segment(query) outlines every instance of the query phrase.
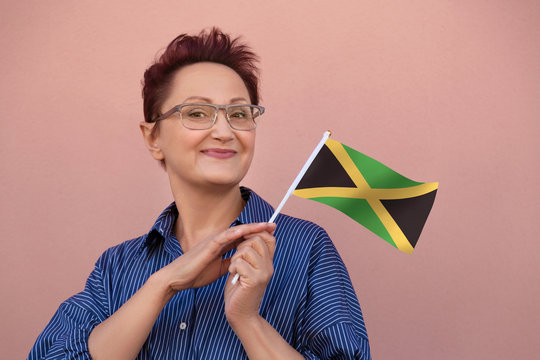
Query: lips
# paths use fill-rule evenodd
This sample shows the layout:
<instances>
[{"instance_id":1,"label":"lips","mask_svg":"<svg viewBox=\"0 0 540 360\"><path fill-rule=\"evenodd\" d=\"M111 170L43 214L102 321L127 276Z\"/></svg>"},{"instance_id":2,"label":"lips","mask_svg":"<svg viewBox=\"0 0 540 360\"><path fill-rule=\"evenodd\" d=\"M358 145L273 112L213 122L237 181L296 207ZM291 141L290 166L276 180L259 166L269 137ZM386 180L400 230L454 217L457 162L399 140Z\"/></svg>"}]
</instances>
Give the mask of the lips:
<instances>
[{"instance_id":1,"label":"lips","mask_svg":"<svg viewBox=\"0 0 540 360\"><path fill-rule=\"evenodd\" d=\"M219 159L227 159L233 157L236 153L236 151L231 149L213 148L209 149L202 150L202 153L208 156Z\"/></svg>"}]
</instances>

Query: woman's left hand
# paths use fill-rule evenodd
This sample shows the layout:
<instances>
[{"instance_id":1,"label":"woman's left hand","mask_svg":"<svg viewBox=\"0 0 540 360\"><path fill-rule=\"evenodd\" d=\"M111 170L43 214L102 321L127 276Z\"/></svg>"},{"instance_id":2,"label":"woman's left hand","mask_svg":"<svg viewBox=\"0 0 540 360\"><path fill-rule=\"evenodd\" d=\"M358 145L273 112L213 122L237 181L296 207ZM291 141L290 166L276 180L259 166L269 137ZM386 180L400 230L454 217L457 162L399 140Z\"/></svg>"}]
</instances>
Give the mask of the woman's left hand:
<instances>
[{"instance_id":1,"label":"woman's left hand","mask_svg":"<svg viewBox=\"0 0 540 360\"><path fill-rule=\"evenodd\" d=\"M259 233L251 234L245 237L246 240L237 246L237 252L232 256L229 268L230 274L225 289L225 315L234 331L236 324L240 324L259 318L259 308L266 288L273 274L273 259L275 247L275 239L272 233L264 231ZM232 279L237 272L240 276L239 281L233 286Z\"/></svg>"}]
</instances>

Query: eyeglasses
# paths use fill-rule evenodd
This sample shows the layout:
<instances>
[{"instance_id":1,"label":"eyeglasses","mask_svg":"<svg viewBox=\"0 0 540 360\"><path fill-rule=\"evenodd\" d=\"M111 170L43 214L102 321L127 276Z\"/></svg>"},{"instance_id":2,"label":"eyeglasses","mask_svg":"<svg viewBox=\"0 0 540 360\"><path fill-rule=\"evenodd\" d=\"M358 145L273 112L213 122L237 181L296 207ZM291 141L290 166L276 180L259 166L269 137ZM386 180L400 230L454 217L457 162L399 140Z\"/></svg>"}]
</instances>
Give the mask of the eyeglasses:
<instances>
[{"instance_id":1,"label":"eyeglasses","mask_svg":"<svg viewBox=\"0 0 540 360\"><path fill-rule=\"evenodd\" d=\"M263 114L265 110L264 107L248 104L217 105L204 103L187 103L174 106L173 108L155 119L151 122L156 122L167 118L177 112L180 114L180 118L184 127L194 130L202 130L209 129L214 125L217 118L218 111L221 109L225 110L227 122L232 129L236 130L247 131L254 130L257 126L257 118Z\"/></svg>"}]
</instances>

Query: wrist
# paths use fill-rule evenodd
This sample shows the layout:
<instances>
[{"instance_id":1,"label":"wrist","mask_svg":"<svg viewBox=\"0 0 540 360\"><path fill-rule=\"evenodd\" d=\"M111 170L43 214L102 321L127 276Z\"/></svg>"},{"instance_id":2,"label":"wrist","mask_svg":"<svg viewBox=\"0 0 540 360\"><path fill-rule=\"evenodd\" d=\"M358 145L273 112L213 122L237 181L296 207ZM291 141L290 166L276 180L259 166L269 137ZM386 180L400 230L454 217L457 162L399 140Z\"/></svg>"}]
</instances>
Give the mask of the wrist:
<instances>
[{"instance_id":1,"label":"wrist","mask_svg":"<svg viewBox=\"0 0 540 360\"><path fill-rule=\"evenodd\" d=\"M165 305L174 295L176 293L171 286L171 282L167 273L163 268L150 276L145 285L154 289L157 291L164 304Z\"/></svg>"},{"instance_id":2,"label":"wrist","mask_svg":"<svg viewBox=\"0 0 540 360\"><path fill-rule=\"evenodd\" d=\"M261 326L261 322L265 321L258 313L253 315L244 315L226 316L229 324L238 337L242 337L242 333L253 333L257 331Z\"/></svg>"},{"instance_id":3,"label":"wrist","mask_svg":"<svg viewBox=\"0 0 540 360\"><path fill-rule=\"evenodd\" d=\"M250 359L303 359L303 357L261 316L258 313L257 316L247 318L237 323L237 319L228 322L241 342Z\"/></svg>"}]
</instances>

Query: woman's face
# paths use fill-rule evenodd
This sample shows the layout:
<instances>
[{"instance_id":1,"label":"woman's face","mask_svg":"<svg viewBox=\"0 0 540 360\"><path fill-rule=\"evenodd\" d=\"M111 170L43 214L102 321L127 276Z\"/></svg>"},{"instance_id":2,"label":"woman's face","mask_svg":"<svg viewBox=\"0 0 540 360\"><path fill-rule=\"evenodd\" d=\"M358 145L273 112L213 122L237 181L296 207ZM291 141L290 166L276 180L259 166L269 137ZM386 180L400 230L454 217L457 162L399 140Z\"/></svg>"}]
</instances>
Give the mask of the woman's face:
<instances>
[{"instance_id":1,"label":"woman's face","mask_svg":"<svg viewBox=\"0 0 540 360\"><path fill-rule=\"evenodd\" d=\"M249 131L232 130L227 122L225 112L220 110L213 128L205 130L191 130L184 127L181 122L178 113L166 119L161 121L158 135L155 142L157 147L161 150L172 185L176 182L180 184L202 187L221 185L238 185L246 174L253 158L255 138L255 130ZM184 103L208 103L220 105L250 103L249 93L241 77L233 70L225 65L208 62L202 62L183 67L174 75L169 96L164 103L161 110L163 114L176 105Z\"/></svg>"}]
</instances>

